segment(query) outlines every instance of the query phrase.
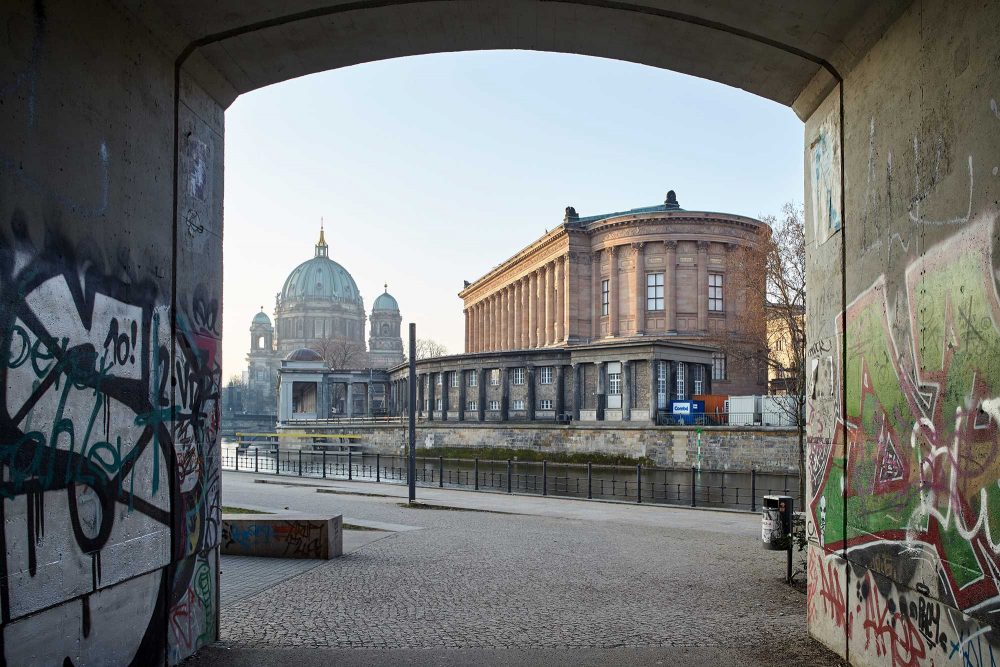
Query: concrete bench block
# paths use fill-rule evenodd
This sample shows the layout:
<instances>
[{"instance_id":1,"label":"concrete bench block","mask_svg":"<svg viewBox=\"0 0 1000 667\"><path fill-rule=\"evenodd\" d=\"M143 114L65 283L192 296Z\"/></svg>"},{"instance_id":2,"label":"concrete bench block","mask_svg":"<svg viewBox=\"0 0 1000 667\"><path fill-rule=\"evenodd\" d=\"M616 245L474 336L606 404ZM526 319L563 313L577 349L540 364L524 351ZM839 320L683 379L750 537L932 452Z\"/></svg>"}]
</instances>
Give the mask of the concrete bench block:
<instances>
[{"instance_id":1,"label":"concrete bench block","mask_svg":"<svg viewBox=\"0 0 1000 667\"><path fill-rule=\"evenodd\" d=\"M329 559L343 555L343 515L289 514L274 515L258 514L222 514L221 554L282 558Z\"/></svg>"}]
</instances>

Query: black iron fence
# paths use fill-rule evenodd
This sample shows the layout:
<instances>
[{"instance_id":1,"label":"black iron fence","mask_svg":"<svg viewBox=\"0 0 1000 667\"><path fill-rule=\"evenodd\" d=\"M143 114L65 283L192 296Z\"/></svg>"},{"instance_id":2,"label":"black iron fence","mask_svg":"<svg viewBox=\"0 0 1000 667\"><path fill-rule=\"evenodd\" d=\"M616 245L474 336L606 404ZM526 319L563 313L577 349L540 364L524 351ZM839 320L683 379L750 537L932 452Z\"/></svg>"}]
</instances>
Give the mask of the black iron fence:
<instances>
[{"instance_id":1,"label":"black iron fence","mask_svg":"<svg viewBox=\"0 0 1000 667\"><path fill-rule=\"evenodd\" d=\"M416 457L416 483L421 486L535 495L623 501L627 502L724 508L758 511L763 496L777 493L794 496L799 507L798 474L752 470L741 471L575 463L431 457ZM223 469L290 476L392 483L407 483L407 457L366 453L250 448L224 450L222 457Z\"/></svg>"}]
</instances>

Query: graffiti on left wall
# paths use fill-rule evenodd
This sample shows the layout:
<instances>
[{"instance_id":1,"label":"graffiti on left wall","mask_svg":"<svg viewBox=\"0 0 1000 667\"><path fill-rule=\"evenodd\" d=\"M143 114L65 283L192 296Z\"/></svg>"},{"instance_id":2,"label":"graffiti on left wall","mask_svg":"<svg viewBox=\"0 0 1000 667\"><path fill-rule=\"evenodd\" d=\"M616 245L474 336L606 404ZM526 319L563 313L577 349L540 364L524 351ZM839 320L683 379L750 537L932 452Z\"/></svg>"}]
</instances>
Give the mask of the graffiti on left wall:
<instances>
[{"instance_id":1,"label":"graffiti on left wall","mask_svg":"<svg viewBox=\"0 0 1000 667\"><path fill-rule=\"evenodd\" d=\"M197 323L179 322L172 341L169 302L153 282L129 273L127 253L106 253L95 247L75 246L51 228L40 245L31 241L24 213L14 210L8 237L0 243L0 343L5 351L0 406L0 576L0 609L4 625L2 653L9 663L24 655L50 656L53 664L85 659L90 642L108 642L98 637L95 607L129 610L118 636L124 665L179 660L215 635L215 557L210 553L219 541L219 460L215 451L221 378L217 334L205 325L218 317L201 306ZM33 642L19 626L45 623L49 618L67 642ZM164 617L174 629L183 616L189 631L169 633L171 645L163 646ZM73 610L53 614L50 608L74 600ZM75 644L72 655L52 654ZM80 625L67 628L67 614Z\"/></svg>"}]
</instances>

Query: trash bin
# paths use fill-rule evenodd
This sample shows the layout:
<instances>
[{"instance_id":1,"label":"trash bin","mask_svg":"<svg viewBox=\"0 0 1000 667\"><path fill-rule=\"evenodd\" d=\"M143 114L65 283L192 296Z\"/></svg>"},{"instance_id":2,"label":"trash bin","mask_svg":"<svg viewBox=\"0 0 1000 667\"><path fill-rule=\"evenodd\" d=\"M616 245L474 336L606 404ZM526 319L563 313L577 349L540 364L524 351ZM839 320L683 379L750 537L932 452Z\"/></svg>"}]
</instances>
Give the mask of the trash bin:
<instances>
[{"instance_id":1,"label":"trash bin","mask_svg":"<svg viewBox=\"0 0 1000 667\"><path fill-rule=\"evenodd\" d=\"M768 550L787 550L790 546L794 500L791 496L781 495L767 495L763 497L762 516L762 537L764 548Z\"/></svg>"}]
</instances>

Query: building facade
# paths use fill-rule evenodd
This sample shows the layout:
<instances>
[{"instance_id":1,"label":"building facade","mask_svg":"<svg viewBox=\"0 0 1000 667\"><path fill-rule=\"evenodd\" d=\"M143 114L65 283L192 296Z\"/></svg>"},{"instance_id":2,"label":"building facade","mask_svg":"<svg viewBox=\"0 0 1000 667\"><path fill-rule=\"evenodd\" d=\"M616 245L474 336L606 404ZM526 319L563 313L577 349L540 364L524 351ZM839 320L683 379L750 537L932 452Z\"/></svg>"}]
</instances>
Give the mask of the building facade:
<instances>
[{"instance_id":1,"label":"building facade","mask_svg":"<svg viewBox=\"0 0 1000 667\"><path fill-rule=\"evenodd\" d=\"M760 260L760 251L771 230L765 223L743 216L682 210L672 190L662 205L582 218L570 206L561 225L463 289L466 354L417 361L419 378L416 410L427 419L470 421L635 421L655 423L671 402L711 393L731 395L767 393L767 364L741 362L767 346L762 333L758 341L744 324L748 294L763 293L730 280L740 262ZM406 368L393 368L389 403L402 413L410 408L406 395Z\"/></svg>"},{"instance_id":2,"label":"building facade","mask_svg":"<svg viewBox=\"0 0 1000 667\"><path fill-rule=\"evenodd\" d=\"M366 315L363 298L353 277L342 265L330 258L324 231L322 227L312 258L300 264L289 274L275 300L274 321L261 309L253 318L250 328L250 349L247 355L247 381L243 396L243 412L257 414L278 414L279 373L288 357L303 348L315 351L329 370L383 370L402 363L404 357L401 335L401 318L398 303L387 289L375 299L370 315ZM354 403L344 395L330 394L331 404L320 408L320 413L332 415L354 412ZM366 324L370 324L367 348L365 342ZM364 405L376 405L379 401L369 400Z\"/></svg>"}]
</instances>

